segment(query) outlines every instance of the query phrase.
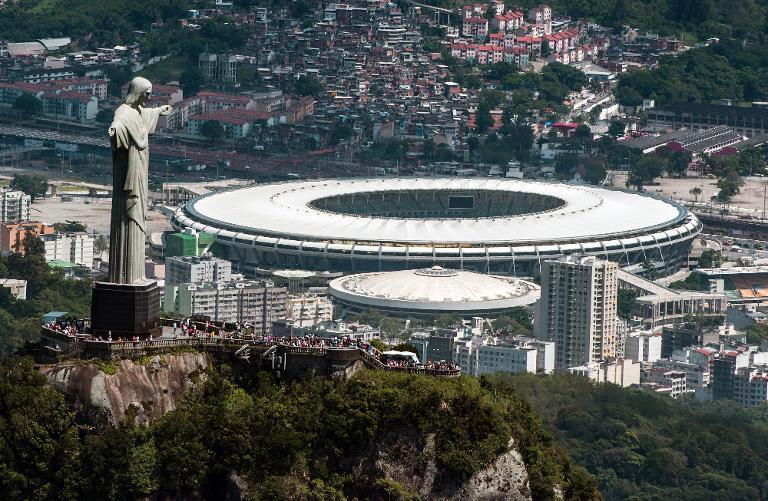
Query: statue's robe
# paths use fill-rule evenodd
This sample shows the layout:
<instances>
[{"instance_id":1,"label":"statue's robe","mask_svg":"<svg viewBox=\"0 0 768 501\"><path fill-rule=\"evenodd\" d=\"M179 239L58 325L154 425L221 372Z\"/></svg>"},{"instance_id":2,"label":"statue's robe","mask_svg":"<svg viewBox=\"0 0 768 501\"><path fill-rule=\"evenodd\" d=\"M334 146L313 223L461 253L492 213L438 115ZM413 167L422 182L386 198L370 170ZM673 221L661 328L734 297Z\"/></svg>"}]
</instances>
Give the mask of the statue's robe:
<instances>
[{"instance_id":1,"label":"statue's robe","mask_svg":"<svg viewBox=\"0 0 768 501\"><path fill-rule=\"evenodd\" d=\"M149 162L148 135L154 132L162 108L134 108L126 103L117 108L111 127L116 131L110 138L113 155L113 189L109 261L109 281L113 283L130 284L139 283L145 280L145 261L146 219L148 207L148 168Z\"/></svg>"}]
</instances>

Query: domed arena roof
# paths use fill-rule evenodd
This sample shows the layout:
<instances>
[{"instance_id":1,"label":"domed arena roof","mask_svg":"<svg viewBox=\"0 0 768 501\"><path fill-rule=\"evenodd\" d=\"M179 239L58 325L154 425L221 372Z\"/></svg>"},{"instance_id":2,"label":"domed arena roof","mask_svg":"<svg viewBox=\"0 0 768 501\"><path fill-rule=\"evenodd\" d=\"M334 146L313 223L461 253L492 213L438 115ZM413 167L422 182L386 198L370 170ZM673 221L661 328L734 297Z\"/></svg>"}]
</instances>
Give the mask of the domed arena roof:
<instances>
[{"instance_id":1,"label":"domed arena roof","mask_svg":"<svg viewBox=\"0 0 768 501\"><path fill-rule=\"evenodd\" d=\"M537 300L541 290L536 284L516 278L486 275L469 271L449 269L435 266L430 268L350 275L333 280L329 285L331 295L340 302L359 308L365 308L417 313L446 312L468 315L477 315L532 304Z\"/></svg>"}]
</instances>

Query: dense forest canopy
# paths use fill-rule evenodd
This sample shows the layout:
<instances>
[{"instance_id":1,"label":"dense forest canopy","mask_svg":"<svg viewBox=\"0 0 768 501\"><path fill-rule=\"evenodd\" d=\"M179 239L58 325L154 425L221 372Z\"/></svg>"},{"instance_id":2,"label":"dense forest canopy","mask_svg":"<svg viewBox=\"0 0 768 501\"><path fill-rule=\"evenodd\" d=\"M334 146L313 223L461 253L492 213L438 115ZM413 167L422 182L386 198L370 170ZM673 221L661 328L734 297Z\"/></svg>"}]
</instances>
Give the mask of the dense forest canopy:
<instances>
[{"instance_id":1,"label":"dense forest canopy","mask_svg":"<svg viewBox=\"0 0 768 501\"><path fill-rule=\"evenodd\" d=\"M314 378L289 384L274 382L268 373L251 388L244 389L230 382L226 365L209 373L199 393L188 394L182 405L148 427L134 426L130 416L118 427L98 432L91 424L78 422L60 392L47 386L29 358L0 358L0 458L0 490L7 499L133 499L153 494L171 498L202 496L218 500L229 475L236 474L248 481L254 499L417 499L405 486L384 476L374 464L376 450L402 441L421 450L426 434L435 434L436 486L451 486L492 462L513 437L530 473L530 486L535 499L553 498L555 486L562 488L566 499L597 499L595 479L573 464L543 430L534 411L505 385L492 386L486 381L467 377L451 380L384 372L363 371L348 382Z\"/></svg>"},{"instance_id":2,"label":"dense forest canopy","mask_svg":"<svg viewBox=\"0 0 768 501\"><path fill-rule=\"evenodd\" d=\"M622 75L616 93L617 98L621 104L635 106L642 104L642 99L655 99L657 103L676 102L712 102L721 99L732 99L738 101L754 101L768 99L768 49L764 45L755 43L745 46L741 42L723 39L720 43L700 49L693 49L676 57L670 56L662 57L656 69L631 71Z\"/></svg>"},{"instance_id":3,"label":"dense forest canopy","mask_svg":"<svg viewBox=\"0 0 768 501\"><path fill-rule=\"evenodd\" d=\"M172 22L179 17L183 16L189 2L185 0L148 0L137 2L117 0L20 0L16 2L7 2L0 16L0 38L14 42L56 37L93 38L104 43L124 43L133 39L132 32L136 30L149 30L153 23L160 20Z\"/></svg>"},{"instance_id":4,"label":"dense forest canopy","mask_svg":"<svg viewBox=\"0 0 768 501\"><path fill-rule=\"evenodd\" d=\"M585 467L600 480L600 489L607 499L698 500L708 499L729 500L764 499L768 496L768 412L765 408L743 409L730 402L699 402L690 398L677 401L636 390L625 389L609 384L597 385L584 378L565 375L538 376L532 375L500 375L493 378L495 384L509 384L514 387L518 396L531 403L546 425L577 463Z\"/></svg>"}]
</instances>

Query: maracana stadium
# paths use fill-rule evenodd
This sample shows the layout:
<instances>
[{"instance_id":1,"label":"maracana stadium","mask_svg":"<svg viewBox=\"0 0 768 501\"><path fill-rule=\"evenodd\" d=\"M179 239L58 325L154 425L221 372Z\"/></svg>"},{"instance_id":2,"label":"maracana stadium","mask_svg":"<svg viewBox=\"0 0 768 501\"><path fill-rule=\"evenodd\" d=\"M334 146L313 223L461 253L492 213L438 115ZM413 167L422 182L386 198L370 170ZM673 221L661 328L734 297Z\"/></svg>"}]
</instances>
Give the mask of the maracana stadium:
<instances>
[{"instance_id":1,"label":"maracana stadium","mask_svg":"<svg viewBox=\"0 0 768 501\"><path fill-rule=\"evenodd\" d=\"M211 194L187 202L174 213L171 220L176 230L192 229L216 235L215 252L230 261L244 274L260 268L291 268L353 272L386 271L429 268L435 266L503 275L535 276L542 261L569 254L595 255L612 260L639 273L653 268L658 274L670 274L685 265L691 242L701 232L701 222L682 205L649 194L587 186L493 178L364 178L302 181L255 185Z\"/></svg>"}]
</instances>

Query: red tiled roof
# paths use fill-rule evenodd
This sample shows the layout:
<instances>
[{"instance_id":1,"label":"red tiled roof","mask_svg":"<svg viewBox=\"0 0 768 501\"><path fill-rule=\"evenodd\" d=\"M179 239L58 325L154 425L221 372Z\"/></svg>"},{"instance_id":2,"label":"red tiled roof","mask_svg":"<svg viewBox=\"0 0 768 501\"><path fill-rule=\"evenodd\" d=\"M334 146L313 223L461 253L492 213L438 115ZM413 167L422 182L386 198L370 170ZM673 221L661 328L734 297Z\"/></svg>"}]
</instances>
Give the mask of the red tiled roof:
<instances>
[{"instance_id":1,"label":"red tiled roof","mask_svg":"<svg viewBox=\"0 0 768 501\"><path fill-rule=\"evenodd\" d=\"M267 120L275 115L268 112L261 112L250 110L229 109L225 110L213 111L193 116L189 120L205 120L216 121L238 125L241 125L259 120Z\"/></svg>"},{"instance_id":2,"label":"red tiled roof","mask_svg":"<svg viewBox=\"0 0 768 501\"><path fill-rule=\"evenodd\" d=\"M77 101L87 103L91 100L93 96L79 92L73 91L62 91L54 93L45 93L41 96L46 99L53 99L64 100Z\"/></svg>"},{"instance_id":3,"label":"red tiled roof","mask_svg":"<svg viewBox=\"0 0 768 501\"><path fill-rule=\"evenodd\" d=\"M237 94L220 92L203 90L198 92L197 95L201 97L211 98L219 100L226 100L234 102L238 102L247 103L251 101L251 98L247 96Z\"/></svg>"},{"instance_id":4,"label":"red tiled roof","mask_svg":"<svg viewBox=\"0 0 768 501\"><path fill-rule=\"evenodd\" d=\"M0 82L0 88L5 88L16 89L28 92L33 92L33 93L45 91L46 89L45 85L27 83L23 82L7 83Z\"/></svg>"},{"instance_id":5,"label":"red tiled roof","mask_svg":"<svg viewBox=\"0 0 768 501\"><path fill-rule=\"evenodd\" d=\"M522 37L517 37L517 41L523 43L535 43L539 42L539 44L542 40L542 38L540 37L528 36L520 36Z\"/></svg>"}]
</instances>

